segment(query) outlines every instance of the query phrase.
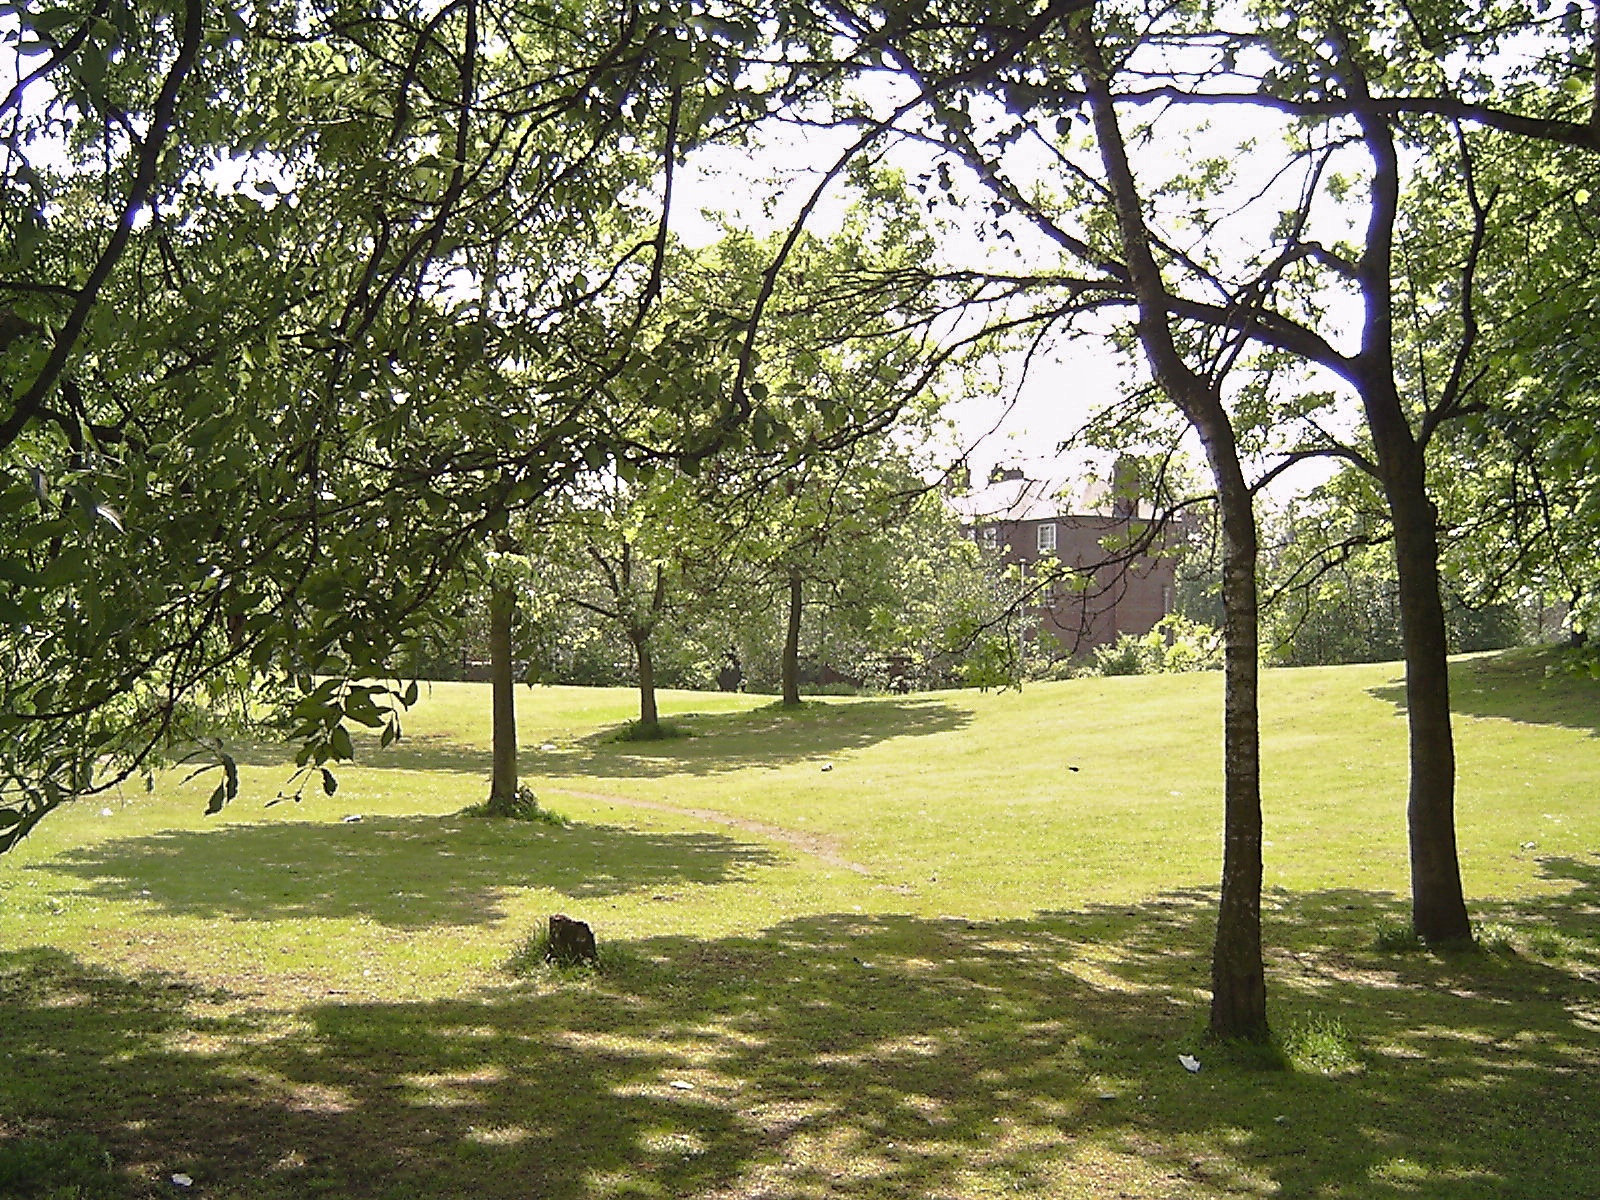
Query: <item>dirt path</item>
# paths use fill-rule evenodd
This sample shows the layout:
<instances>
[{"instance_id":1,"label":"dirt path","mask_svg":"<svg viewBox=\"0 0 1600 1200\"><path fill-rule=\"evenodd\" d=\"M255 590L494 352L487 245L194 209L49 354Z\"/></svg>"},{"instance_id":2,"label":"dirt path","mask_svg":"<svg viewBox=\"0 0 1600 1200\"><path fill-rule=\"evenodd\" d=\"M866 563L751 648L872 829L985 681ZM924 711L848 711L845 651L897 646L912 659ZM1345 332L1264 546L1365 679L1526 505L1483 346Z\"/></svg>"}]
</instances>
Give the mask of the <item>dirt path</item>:
<instances>
[{"instance_id":1,"label":"dirt path","mask_svg":"<svg viewBox=\"0 0 1600 1200\"><path fill-rule=\"evenodd\" d=\"M712 810L679 806L662 802L609 794L554 787L540 789L552 795L564 795L597 802L675 814L736 829L790 846L829 865L871 877L871 869L842 857L836 839L822 835L811 834Z\"/></svg>"}]
</instances>

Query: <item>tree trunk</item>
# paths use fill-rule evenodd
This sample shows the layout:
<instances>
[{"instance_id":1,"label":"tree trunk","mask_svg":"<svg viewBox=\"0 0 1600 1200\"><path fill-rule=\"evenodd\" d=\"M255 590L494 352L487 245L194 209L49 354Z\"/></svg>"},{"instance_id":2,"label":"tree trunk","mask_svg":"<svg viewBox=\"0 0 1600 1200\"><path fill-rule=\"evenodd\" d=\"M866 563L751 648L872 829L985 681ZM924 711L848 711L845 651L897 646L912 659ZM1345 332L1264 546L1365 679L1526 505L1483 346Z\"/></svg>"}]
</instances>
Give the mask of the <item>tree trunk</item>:
<instances>
[{"instance_id":1,"label":"tree trunk","mask_svg":"<svg viewBox=\"0 0 1600 1200\"><path fill-rule=\"evenodd\" d=\"M1259 767L1257 533L1251 497L1233 456L1231 470L1214 464L1224 536L1223 590L1225 646L1224 710L1224 849L1218 919L1212 958L1212 999L1209 1028L1214 1037L1266 1040L1268 1033L1260 906L1262 875L1262 822Z\"/></svg>"},{"instance_id":2,"label":"tree trunk","mask_svg":"<svg viewBox=\"0 0 1600 1200\"><path fill-rule=\"evenodd\" d=\"M515 590L491 584L489 644L491 664L492 716L492 773L487 809L490 815L505 816L515 812L518 786L518 752L515 710L512 629L516 607Z\"/></svg>"},{"instance_id":3,"label":"tree trunk","mask_svg":"<svg viewBox=\"0 0 1600 1200\"><path fill-rule=\"evenodd\" d=\"M782 702L783 707L799 707L802 702L799 689L799 647L803 606L803 580L798 570L791 569L788 579L788 606L786 630L781 662Z\"/></svg>"},{"instance_id":4,"label":"tree trunk","mask_svg":"<svg viewBox=\"0 0 1600 1200\"><path fill-rule=\"evenodd\" d=\"M1470 940L1471 931L1461 884L1454 826L1455 764L1449 702L1447 647L1438 573L1437 513L1426 491L1426 440L1415 433L1397 387L1394 357L1393 246L1401 192L1401 173L1389 118L1369 109L1357 116L1374 166L1365 250L1356 268L1365 307L1360 348L1351 377L1359 390L1394 531L1406 680L1410 777L1408 807L1414 930L1423 940L1434 943ZM1347 82L1356 96L1368 96L1366 79L1352 66Z\"/></svg>"},{"instance_id":5,"label":"tree trunk","mask_svg":"<svg viewBox=\"0 0 1600 1200\"><path fill-rule=\"evenodd\" d=\"M1470 941L1472 932L1461 881L1454 817L1455 761L1450 706L1446 628L1440 591L1435 507L1426 495L1420 451L1412 463L1387 465L1385 485L1394 528L1405 664L1410 776L1407 814L1411 872L1413 929L1424 942L1434 944Z\"/></svg>"},{"instance_id":6,"label":"tree trunk","mask_svg":"<svg viewBox=\"0 0 1600 1200\"><path fill-rule=\"evenodd\" d=\"M1138 314L1136 331L1156 382L1201 437L1215 484L1224 532L1225 679L1224 718L1224 856L1212 976L1211 1035L1222 1038L1264 1041L1269 1037L1260 923L1262 864L1257 665L1258 620L1256 570L1258 540L1251 493L1244 479L1235 435L1218 383L1190 367L1174 336L1171 299L1154 253L1091 18L1076 23L1070 34L1081 58L1085 88Z\"/></svg>"},{"instance_id":7,"label":"tree trunk","mask_svg":"<svg viewBox=\"0 0 1600 1200\"><path fill-rule=\"evenodd\" d=\"M660 731L652 657L647 633L634 632L630 637L635 653L640 699L639 732L644 735L651 736Z\"/></svg>"}]
</instances>

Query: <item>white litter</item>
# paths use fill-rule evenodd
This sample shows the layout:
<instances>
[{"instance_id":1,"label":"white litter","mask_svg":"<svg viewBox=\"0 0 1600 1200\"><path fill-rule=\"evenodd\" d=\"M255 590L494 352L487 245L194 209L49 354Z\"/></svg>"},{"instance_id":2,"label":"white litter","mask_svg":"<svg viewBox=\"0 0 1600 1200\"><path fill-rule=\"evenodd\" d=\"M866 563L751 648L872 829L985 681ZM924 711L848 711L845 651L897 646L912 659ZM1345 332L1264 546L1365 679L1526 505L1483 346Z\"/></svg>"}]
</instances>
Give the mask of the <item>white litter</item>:
<instances>
[{"instance_id":1,"label":"white litter","mask_svg":"<svg viewBox=\"0 0 1600 1200\"><path fill-rule=\"evenodd\" d=\"M113 811L108 807L100 809L100 817L109 817L113 815Z\"/></svg>"},{"instance_id":2,"label":"white litter","mask_svg":"<svg viewBox=\"0 0 1600 1200\"><path fill-rule=\"evenodd\" d=\"M673 1080L669 1086L678 1090L693 1090L694 1086L692 1083L682 1080Z\"/></svg>"},{"instance_id":3,"label":"white litter","mask_svg":"<svg viewBox=\"0 0 1600 1200\"><path fill-rule=\"evenodd\" d=\"M1181 1064L1189 1073L1198 1073L1201 1069L1201 1064L1198 1059L1190 1055L1184 1054L1180 1054L1178 1057Z\"/></svg>"},{"instance_id":4,"label":"white litter","mask_svg":"<svg viewBox=\"0 0 1600 1200\"><path fill-rule=\"evenodd\" d=\"M175 1173L170 1177L173 1185L185 1188L192 1186L193 1180L189 1175L181 1173Z\"/></svg>"},{"instance_id":5,"label":"white litter","mask_svg":"<svg viewBox=\"0 0 1600 1200\"><path fill-rule=\"evenodd\" d=\"M833 770L833 763L824 763L821 767L821 771L828 772Z\"/></svg>"},{"instance_id":6,"label":"white litter","mask_svg":"<svg viewBox=\"0 0 1600 1200\"><path fill-rule=\"evenodd\" d=\"M341 818L341 823L360 823L364 818L358 814L350 814Z\"/></svg>"}]
</instances>

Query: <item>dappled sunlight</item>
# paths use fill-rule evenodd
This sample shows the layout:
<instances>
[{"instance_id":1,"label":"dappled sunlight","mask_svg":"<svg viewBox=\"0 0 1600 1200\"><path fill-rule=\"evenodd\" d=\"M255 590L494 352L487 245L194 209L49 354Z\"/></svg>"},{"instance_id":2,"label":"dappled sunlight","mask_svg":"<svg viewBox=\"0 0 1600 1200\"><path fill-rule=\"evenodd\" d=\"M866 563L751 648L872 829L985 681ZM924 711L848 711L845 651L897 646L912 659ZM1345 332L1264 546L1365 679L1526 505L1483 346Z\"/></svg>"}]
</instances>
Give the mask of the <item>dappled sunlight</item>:
<instances>
[{"instance_id":1,"label":"dappled sunlight","mask_svg":"<svg viewBox=\"0 0 1600 1200\"><path fill-rule=\"evenodd\" d=\"M1337 1013L1351 1067L1261 1072L1202 1041L1210 923L1205 892L992 922L847 913L795 917L765 931L728 937L654 936L633 941L610 969L494 985L458 999L408 1003L343 999L282 1016L221 1008L192 989L124 979L59 955L0 955L0 987L31 998L7 1038L16 1067L7 1088L32 1075L68 1070L88 1094L115 1092L117 1123L87 1117L122 1161L167 1161L188 1154L217 1180L247 1175L281 1181L282 1194L365 1196L470 1194L483 1200L573 1200L645 1194L702 1200L1022 1195L1136 1198L1313 1195L1452 1200L1536 1193L1551 1160L1576 1184L1600 1181L1588 1158L1593 1129L1562 1114L1600 1111L1600 1046L1586 969L1504 953L1387 953L1363 942L1350 914L1387 913L1389 899L1346 892L1276 897L1279 917L1303 935L1271 960L1275 1020L1285 1030ZM1540 925L1582 941L1577 906L1591 899L1588 884L1528 912ZM1198 1075L1179 1065L1180 1052L1199 1056Z\"/></svg>"}]
</instances>

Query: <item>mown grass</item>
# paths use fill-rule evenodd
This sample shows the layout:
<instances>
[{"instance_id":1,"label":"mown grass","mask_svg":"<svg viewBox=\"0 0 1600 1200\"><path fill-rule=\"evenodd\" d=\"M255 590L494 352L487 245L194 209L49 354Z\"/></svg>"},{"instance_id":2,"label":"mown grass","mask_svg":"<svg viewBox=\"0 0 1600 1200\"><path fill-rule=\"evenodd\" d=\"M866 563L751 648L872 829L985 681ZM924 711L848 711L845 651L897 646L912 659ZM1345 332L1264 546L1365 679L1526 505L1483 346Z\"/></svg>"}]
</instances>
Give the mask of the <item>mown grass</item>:
<instances>
[{"instance_id":1,"label":"mown grass","mask_svg":"<svg viewBox=\"0 0 1600 1200\"><path fill-rule=\"evenodd\" d=\"M1266 679L1267 924L1274 1024L1285 1069L1263 1070L1261 1055L1202 1043L1219 811L1216 677L1082 680L1013 692L814 702L788 714L754 697L674 694L662 712L695 736L654 743L616 742L633 697L578 689L520 690L525 778L569 827L460 817L487 788L487 693L473 685L435 685L389 751L366 747L334 797L263 809L289 772L269 747L247 755L244 796L221 818L202 819L203 783L75 808L0 862L0 1163L29 1162L38 1196L155 1196L187 1174L187 1194L257 1200L312 1196L395 1197L1583 1196L1600 1194L1600 991L1599 689L1521 653L1464 660L1456 666L1463 860L1482 948L1434 956L1396 935L1405 928L1404 733L1393 666L1269 672ZM602 944L599 971L509 970L545 915L559 910L591 922Z\"/></svg>"}]
</instances>

